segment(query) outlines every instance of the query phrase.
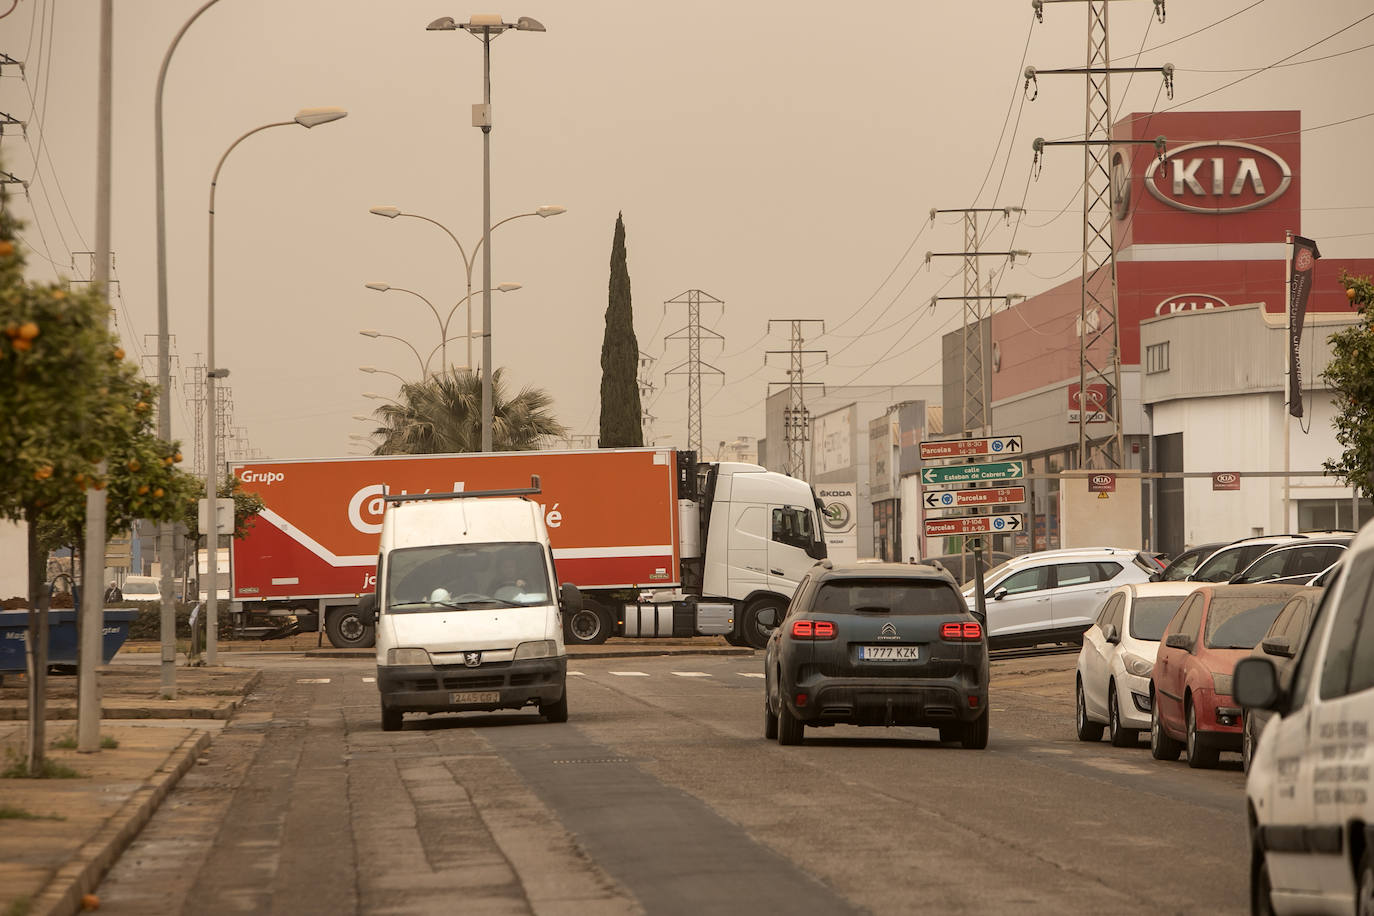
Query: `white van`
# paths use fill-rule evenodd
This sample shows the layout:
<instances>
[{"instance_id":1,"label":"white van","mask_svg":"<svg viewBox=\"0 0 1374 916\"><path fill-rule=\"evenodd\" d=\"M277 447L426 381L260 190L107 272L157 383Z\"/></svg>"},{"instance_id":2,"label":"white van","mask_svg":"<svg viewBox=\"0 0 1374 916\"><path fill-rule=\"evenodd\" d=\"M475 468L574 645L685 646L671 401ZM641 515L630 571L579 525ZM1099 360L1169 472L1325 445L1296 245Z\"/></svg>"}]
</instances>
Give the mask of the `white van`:
<instances>
[{"instance_id":1,"label":"white van","mask_svg":"<svg viewBox=\"0 0 1374 916\"><path fill-rule=\"evenodd\" d=\"M358 605L365 617L375 614L377 679L384 731L399 730L405 712L489 711L534 706L549 722L567 721L566 660L559 605L571 613L580 609L581 597L573 585L559 590L545 522L537 504L522 496L539 492L537 476L531 489L385 497L387 505L382 527L375 597Z\"/></svg>"},{"instance_id":2,"label":"white van","mask_svg":"<svg viewBox=\"0 0 1374 916\"><path fill-rule=\"evenodd\" d=\"M1374 911L1374 713L1374 526L1371 522L1354 538L1334 581L1322 596L1306 643L1283 679L1262 655L1238 662L1233 677L1233 695L1242 706L1276 712L1260 735L1247 780L1247 804L1252 853L1251 890L1252 912L1369 914Z\"/></svg>"}]
</instances>

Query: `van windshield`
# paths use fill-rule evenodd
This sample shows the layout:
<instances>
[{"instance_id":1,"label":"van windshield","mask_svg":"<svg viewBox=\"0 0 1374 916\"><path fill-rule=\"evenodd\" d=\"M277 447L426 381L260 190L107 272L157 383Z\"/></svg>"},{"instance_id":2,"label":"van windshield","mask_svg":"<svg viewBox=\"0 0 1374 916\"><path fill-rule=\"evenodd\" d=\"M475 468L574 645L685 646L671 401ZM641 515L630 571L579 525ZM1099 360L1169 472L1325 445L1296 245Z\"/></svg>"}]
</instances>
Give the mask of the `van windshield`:
<instances>
[{"instance_id":1,"label":"van windshield","mask_svg":"<svg viewBox=\"0 0 1374 916\"><path fill-rule=\"evenodd\" d=\"M551 595L545 549L537 543L521 542L429 546L397 549L391 552L387 560L385 612L403 613L442 610L474 610L549 604Z\"/></svg>"}]
</instances>

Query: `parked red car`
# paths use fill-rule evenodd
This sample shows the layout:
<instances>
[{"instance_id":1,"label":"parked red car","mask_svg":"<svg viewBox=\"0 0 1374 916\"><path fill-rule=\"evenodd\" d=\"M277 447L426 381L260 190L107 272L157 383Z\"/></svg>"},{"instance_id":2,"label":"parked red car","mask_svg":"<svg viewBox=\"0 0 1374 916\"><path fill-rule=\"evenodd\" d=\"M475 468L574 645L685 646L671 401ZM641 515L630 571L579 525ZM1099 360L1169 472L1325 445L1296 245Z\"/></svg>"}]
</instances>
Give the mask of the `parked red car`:
<instances>
[{"instance_id":1,"label":"parked red car","mask_svg":"<svg viewBox=\"0 0 1374 916\"><path fill-rule=\"evenodd\" d=\"M1290 596L1300 587L1293 585L1213 585L1201 587L1185 600L1166 627L1151 677L1151 753L1156 760L1176 760L1186 747L1190 767L1215 768L1221 751L1240 751L1242 746L1242 710L1230 695L1233 667L1258 644Z\"/></svg>"}]
</instances>

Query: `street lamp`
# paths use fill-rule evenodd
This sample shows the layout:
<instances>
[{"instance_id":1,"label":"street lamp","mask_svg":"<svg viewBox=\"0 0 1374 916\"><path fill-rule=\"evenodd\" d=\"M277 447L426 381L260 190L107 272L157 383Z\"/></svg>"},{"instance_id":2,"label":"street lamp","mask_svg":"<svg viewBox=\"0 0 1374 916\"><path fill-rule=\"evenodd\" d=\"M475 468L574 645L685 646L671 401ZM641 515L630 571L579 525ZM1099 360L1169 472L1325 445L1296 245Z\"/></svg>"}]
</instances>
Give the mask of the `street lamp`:
<instances>
[{"instance_id":1,"label":"street lamp","mask_svg":"<svg viewBox=\"0 0 1374 916\"><path fill-rule=\"evenodd\" d=\"M401 216L419 219L437 227L446 234L458 249L465 268L465 279L467 295L459 302L469 301L474 293L472 286L472 272L477 254L483 247L483 240L479 240L470 256L455 234L446 226L437 220L418 214L404 211L394 206L379 206L370 208L369 213L390 219L394 219ZM557 205L542 205L531 211L514 215L501 220L491 226L492 230L508 222L521 218L535 216L546 218L567 212L565 207ZM470 368L473 364L471 342L474 335L471 308L469 303L467 314L467 363ZM367 284L371 288L378 288L372 284Z\"/></svg>"},{"instance_id":2,"label":"street lamp","mask_svg":"<svg viewBox=\"0 0 1374 916\"><path fill-rule=\"evenodd\" d=\"M431 22L426 30L442 31L463 30L482 42L484 51L484 103L473 108L473 124L481 129L483 134L483 246L482 403L482 451L491 452L493 413L492 388L493 366L491 350L491 240L490 136L492 127L491 104L490 57L491 40L509 30L544 32L546 27L530 17L519 17L515 23L507 23L495 14L477 14L466 23L458 23L451 17L442 17Z\"/></svg>"},{"instance_id":3,"label":"street lamp","mask_svg":"<svg viewBox=\"0 0 1374 916\"><path fill-rule=\"evenodd\" d=\"M364 283L365 288L380 292L397 291L407 293L423 301L433 313L439 326L441 341L436 350L441 350L441 371L447 369L446 344L451 339L448 335L448 326L457 308L470 300L473 293L470 288L466 296L456 302L445 317L441 317L438 308L426 297L416 291L379 282ZM522 288L522 284L515 282L502 282L496 287L496 291L509 292ZM468 359L467 368L471 367L471 330L469 326L468 345ZM422 373L428 375L428 360L422 360ZM366 336L390 336L364 331L360 331ZM412 350L419 359L418 351L411 345ZM469 306L468 315L470 324L471 318L471 310Z\"/></svg>"},{"instance_id":4,"label":"street lamp","mask_svg":"<svg viewBox=\"0 0 1374 916\"><path fill-rule=\"evenodd\" d=\"M390 375L400 380L405 385L408 381L402 376L389 370L381 369L371 366L359 366L359 371L370 374L376 374L378 373Z\"/></svg>"},{"instance_id":5,"label":"street lamp","mask_svg":"<svg viewBox=\"0 0 1374 916\"><path fill-rule=\"evenodd\" d=\"M291 120L268 123L248 131L233 142L219 160L210 182L209 215L207 336L207 415L206 438L207 456L206 477L207 521L206 530L207 555L205 584L206 590L206 665L216 665L217 635L217 558L218 540L216 428L217 424L215 393L215 379L228 376L228 370L215 367L215 198L219 174L230 153L249 136L268 129L296 124L309 128L344 118L348 113L341 107L303 108Z\"/></svg>"}]
</instances>

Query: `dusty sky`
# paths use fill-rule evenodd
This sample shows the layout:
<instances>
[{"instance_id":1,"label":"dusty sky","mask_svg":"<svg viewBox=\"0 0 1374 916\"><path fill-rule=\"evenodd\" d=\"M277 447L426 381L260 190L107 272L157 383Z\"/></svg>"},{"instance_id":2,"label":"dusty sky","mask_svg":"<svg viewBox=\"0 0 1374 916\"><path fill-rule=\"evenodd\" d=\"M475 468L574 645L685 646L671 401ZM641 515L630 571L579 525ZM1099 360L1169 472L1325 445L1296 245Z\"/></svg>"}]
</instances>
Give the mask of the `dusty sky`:
<instances>
[{"instance_id":1,"label":"dusty sky","mask_svg":"<svg viewBox=\"0 0 1374 916\"><path fill-rule=\"evenodd\" d=\"M704 442L761 436L766 381L785 379L781 360L764 367L763 350L787 348L785 335L765 336L768 318L823 318L827 333L806 344L831 354L807 376L831 385L939 383L939 336L961 321L958 302L928 309L930 295L962 292L955 259L923 265L925 251L958 251L963 242L957 216L928 221L930 207L1025 205L1014 244L1035 254L999 278L999 291L1033 294L1074 276L1081 229L1082 153L1058 148L1031 180L1031 139L1082 136L1083 77L1043 76L1036 101L1022 103L1022 60L1043 69L1084 65L1087 23L1083 4L1047 4L1045 23L1034 23L1029 0L864 3L764 2L627 3L532 0L504 9L412 0L222 0L191 27L171 63L165 99L171 329L179 374L205 350L207 199L214 164L240 133L312 106L344 106L348 118L310 131L294 126L260 133L236 149L221 174L217 203L217 363L232 370L233 422L267 458L358 454L371 392L395 394L395 378L359 372L367 364L415 378L418 360L401 342L359 336L364 327L405 338L425 354L441 340L435 317L417 297L365 290L368 281L417 290L446 312L466 292L460 258L444 233L420 220L376 218L367 209L388 204L444 222L470 250L481 235L481 138L469 110L481 97L481 45L463 32L425 32L432 18L490 12L540 19L548 33L509 33L493 43L493 220L557 203L566 215L510 222L493 235L493 282L521 282L522 290L493 296L494 360L516 384L550 389L558 417L576 433L596 434L609 253L615 214L624 212L639 347L656 359L653 437L662 444L686 445L686 381L662 374L686 359L686 344L664 338L687 323L685 308L662 303L696 287L726 302L701 317L726 340L702 353L726 378L705 383ZM1374 8L1371 0L1170 0L1163 25L1142 1L1110 4L1112 62L1176 65L1176 99L1164 97L1157 73L1112 79L1118 111L1300 108L1305 129L1373 113L1374 46ZM0 166L33 184L12 203L26 217L32 277L72 275L73 253L93 249L97 6L92 0L23 0L0 24L0 51L26 63L25 79L7 65L0 80L0 111L29 122L27 134L5 127ZM120 0L115 6L113 239L119 331L152 372L156 325L152 116L157 69L173 36L202 0ZM1374 116L1304 133L1303 226L1327 256L1371 256L1374 195L1368 163ZM192 437L184 389L172 394L174 436ZM1289 62L1338 57L1244 76L1345 29ZM1012 230L995 219L986 245L1005 248ZM463 341L450 343L450 362L464 362ZM449 334L466 330L460 307Z\"/></svg>"}]
</instances>

